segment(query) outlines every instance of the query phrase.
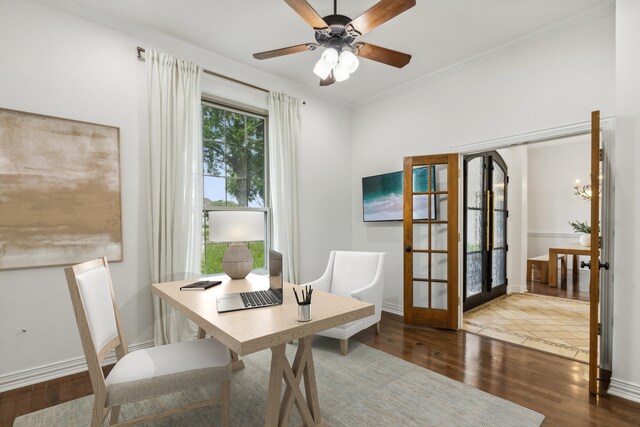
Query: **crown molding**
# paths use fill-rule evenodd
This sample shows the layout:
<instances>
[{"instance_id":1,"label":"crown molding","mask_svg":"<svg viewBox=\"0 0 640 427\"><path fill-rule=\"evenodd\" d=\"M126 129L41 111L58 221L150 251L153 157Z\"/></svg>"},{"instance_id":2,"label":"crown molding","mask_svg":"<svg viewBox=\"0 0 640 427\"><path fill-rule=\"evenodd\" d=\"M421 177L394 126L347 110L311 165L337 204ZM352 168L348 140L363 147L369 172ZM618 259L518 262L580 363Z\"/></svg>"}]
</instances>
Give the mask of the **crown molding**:
<instances>
[{"instance_id":1,"label":"crown molding","mask_svg":"<svg viewBox=\"0 0 640 427\"><path fill-rule=\"evenodd\" d=\"M460 145L452 147L452 151L462 154L467 154L531 143L547 141L555 139L587 134L591 132L591 121L583 122L525 133L468 144ZM611 138L610 134L615 125L615 117L601 118L601 131L607 132L606 137Z\"/></svg>"},{"instance_id":2,"label":"crown molding","mask_svg":"<svg viewBox=\"0 0 640 427\"><path fill-rule=\"evenodd\" d=\"M560 21L498 46L484 51L461 61L439 69L427 74L353 104L354 107L363 107L401 93L408 92L416 88L450 76L479 65L495 58L506 55L516 50L524 47L555 36L613 14L615 10L615 0L607 0L606 4L591 9Z\"/></svg>"},{"instance_id":3,"label":"crown molding","mask_svg":"<svg viewBox=\"0 0 640 427\"><path fill-rule=\"evenodd\" d=\"M288 92L292 90L296 92L297 96L312 98L329 104L351 110L353 104L348 102L328 96L278 76L223 56L213 51L208 50L150 28L142 27L133 23L110 16L94 10L73 0L36 0L40 3L47 5L72 15L109 27L126 34L140 41L135 45L147 48L154 48L154 46L144 46L145 42L155 42L162 46L168 46L177 51L180 56L187 55L198 64L215 72L244 81L253 85L275 91ZM135 50L132 50L132 58L136 57Z\"/></svg>"}]
</instances>

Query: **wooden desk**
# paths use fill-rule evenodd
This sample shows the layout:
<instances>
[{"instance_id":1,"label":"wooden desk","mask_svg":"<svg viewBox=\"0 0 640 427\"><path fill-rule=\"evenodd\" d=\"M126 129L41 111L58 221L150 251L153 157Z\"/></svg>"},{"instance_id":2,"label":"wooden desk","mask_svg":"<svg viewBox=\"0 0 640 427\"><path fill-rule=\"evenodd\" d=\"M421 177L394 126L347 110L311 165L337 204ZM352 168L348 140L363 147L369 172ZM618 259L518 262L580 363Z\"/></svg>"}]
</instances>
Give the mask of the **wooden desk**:
<instances>
[{"instance_id":1,"label":"wooden desk","mask_svg":"<svg viewBox=\"0 0 640 427\"><path fill-rule=\"evenodd\" d=\"M557 258L558 254L574 255L572 266L573 270L572 273L575 277L578 273L578 256L583 255L590 256L590 247L586 247L579 244L574 244L566 246L549 248L549 286L553 287L557 287Z\"/></svg>"},{"instance_id":2,"label":"wooden desk","mask_svg":"<svg viewBox=\"0 0 640 427\"><path fill-rule=\"evenodd\" d=\"M291 284L284 283L284 300L283 305L224 313L217 313L216 298L220 294L262 289L268 289L268 277L249 274L246 279L232 280L226 276L216 278L223 284L204 291L179 291L181 286L194 280L152 284L152 292L183 313L200 327L223 343L234 352L241 356L270 348L272 353L265 426L277 426L288 425L294 402L305 425L323 425L319 406L311 346L312 337L314 333L374 314L374 305L353 299L318 291L313 292L312 309L312 320L308 322L297 322L297 308ZM285 354L286 343L293 340L299 341L294 361L291 366ZM300 384L303 377L306 397L302 393ZM287 385L283 396L281 392L283 379Z\"/></svg>"}]
</instances>

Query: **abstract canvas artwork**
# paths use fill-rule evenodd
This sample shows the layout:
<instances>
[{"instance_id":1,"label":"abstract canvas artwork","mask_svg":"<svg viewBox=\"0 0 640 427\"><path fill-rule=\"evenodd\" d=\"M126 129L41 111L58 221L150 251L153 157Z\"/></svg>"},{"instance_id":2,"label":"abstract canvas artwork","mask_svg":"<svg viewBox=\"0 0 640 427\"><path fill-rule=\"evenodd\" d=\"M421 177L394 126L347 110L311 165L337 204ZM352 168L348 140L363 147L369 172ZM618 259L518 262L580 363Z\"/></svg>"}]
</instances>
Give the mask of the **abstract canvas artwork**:
<instances>
[{"instance_id":1,"label":"abstract canvas artwork","mask_svg":"<svg viewBox=\"0 0 640 427\"><path fill-rule=\"evenodd\" d=\"M71 264L106 255L110 261L122 261L122 234L119 159L119 128L112 127L0 108L0 269L10 269Z\"/></svg>"}]
</instances>

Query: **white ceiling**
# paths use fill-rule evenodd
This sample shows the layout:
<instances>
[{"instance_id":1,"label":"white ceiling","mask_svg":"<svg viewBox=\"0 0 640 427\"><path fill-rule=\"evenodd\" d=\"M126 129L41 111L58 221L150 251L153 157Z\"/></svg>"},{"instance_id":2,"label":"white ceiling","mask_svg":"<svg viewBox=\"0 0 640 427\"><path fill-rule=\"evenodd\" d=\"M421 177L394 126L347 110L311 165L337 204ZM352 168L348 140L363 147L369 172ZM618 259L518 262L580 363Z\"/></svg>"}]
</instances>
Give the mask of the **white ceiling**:
<instances>
[{"instance_id":1,"label":"white ceiling","mask_svg":"<svg viewBox=\"0 0 640 427\"><path fill-rule=\"evenodd\" d=\"M319 50L259 61L252 58L252 53L315 41L313 31L283 0L57 0L49 2L64 5L66 9L83 8L112 22L116 20L129 27L157 31L258 69L350 103L356 103L474 56L595 9L611 7L612 0L417 0L416 6L361 37L360 40L411 54L412 61L401 70L362 58L358 70L346 81L322 88L318 87L318 79L312 72L315 63L321 54ZM338 0L338 13L354 18L375 4L377 0ZM307 0L322 17L333 13L333 0Z\"/></svg>"}]
</instances>

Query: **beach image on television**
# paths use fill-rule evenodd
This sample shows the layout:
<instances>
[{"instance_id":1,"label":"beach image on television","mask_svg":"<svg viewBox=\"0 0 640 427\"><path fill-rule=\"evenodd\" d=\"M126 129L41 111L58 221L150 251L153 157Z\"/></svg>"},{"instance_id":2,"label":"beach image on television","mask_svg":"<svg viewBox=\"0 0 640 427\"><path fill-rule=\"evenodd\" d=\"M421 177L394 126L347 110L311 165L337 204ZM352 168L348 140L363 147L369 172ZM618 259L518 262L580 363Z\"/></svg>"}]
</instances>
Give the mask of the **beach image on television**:
<instances>
[{"instance_id":1,"label":"beach image on television","mask_svg":"<svg viewBox=\"0 0 640 427\"><path fill-rule=\"evenodd\" d=\"M385 221L401 221L403 217L403 175L402 171L362 178L363 202L363 218L364 222ZM419 195L414 198L414 219L435 219L435 196ZM426 192L428 187L428 175L429 167L415 168L413 179L415 192ZM432 172L431 186L432 192L435 188L435 181L434 166L430 167ZM428 197L431 197L431 215L427 215L428 210Z\"/></svg>"}]
</instances>

